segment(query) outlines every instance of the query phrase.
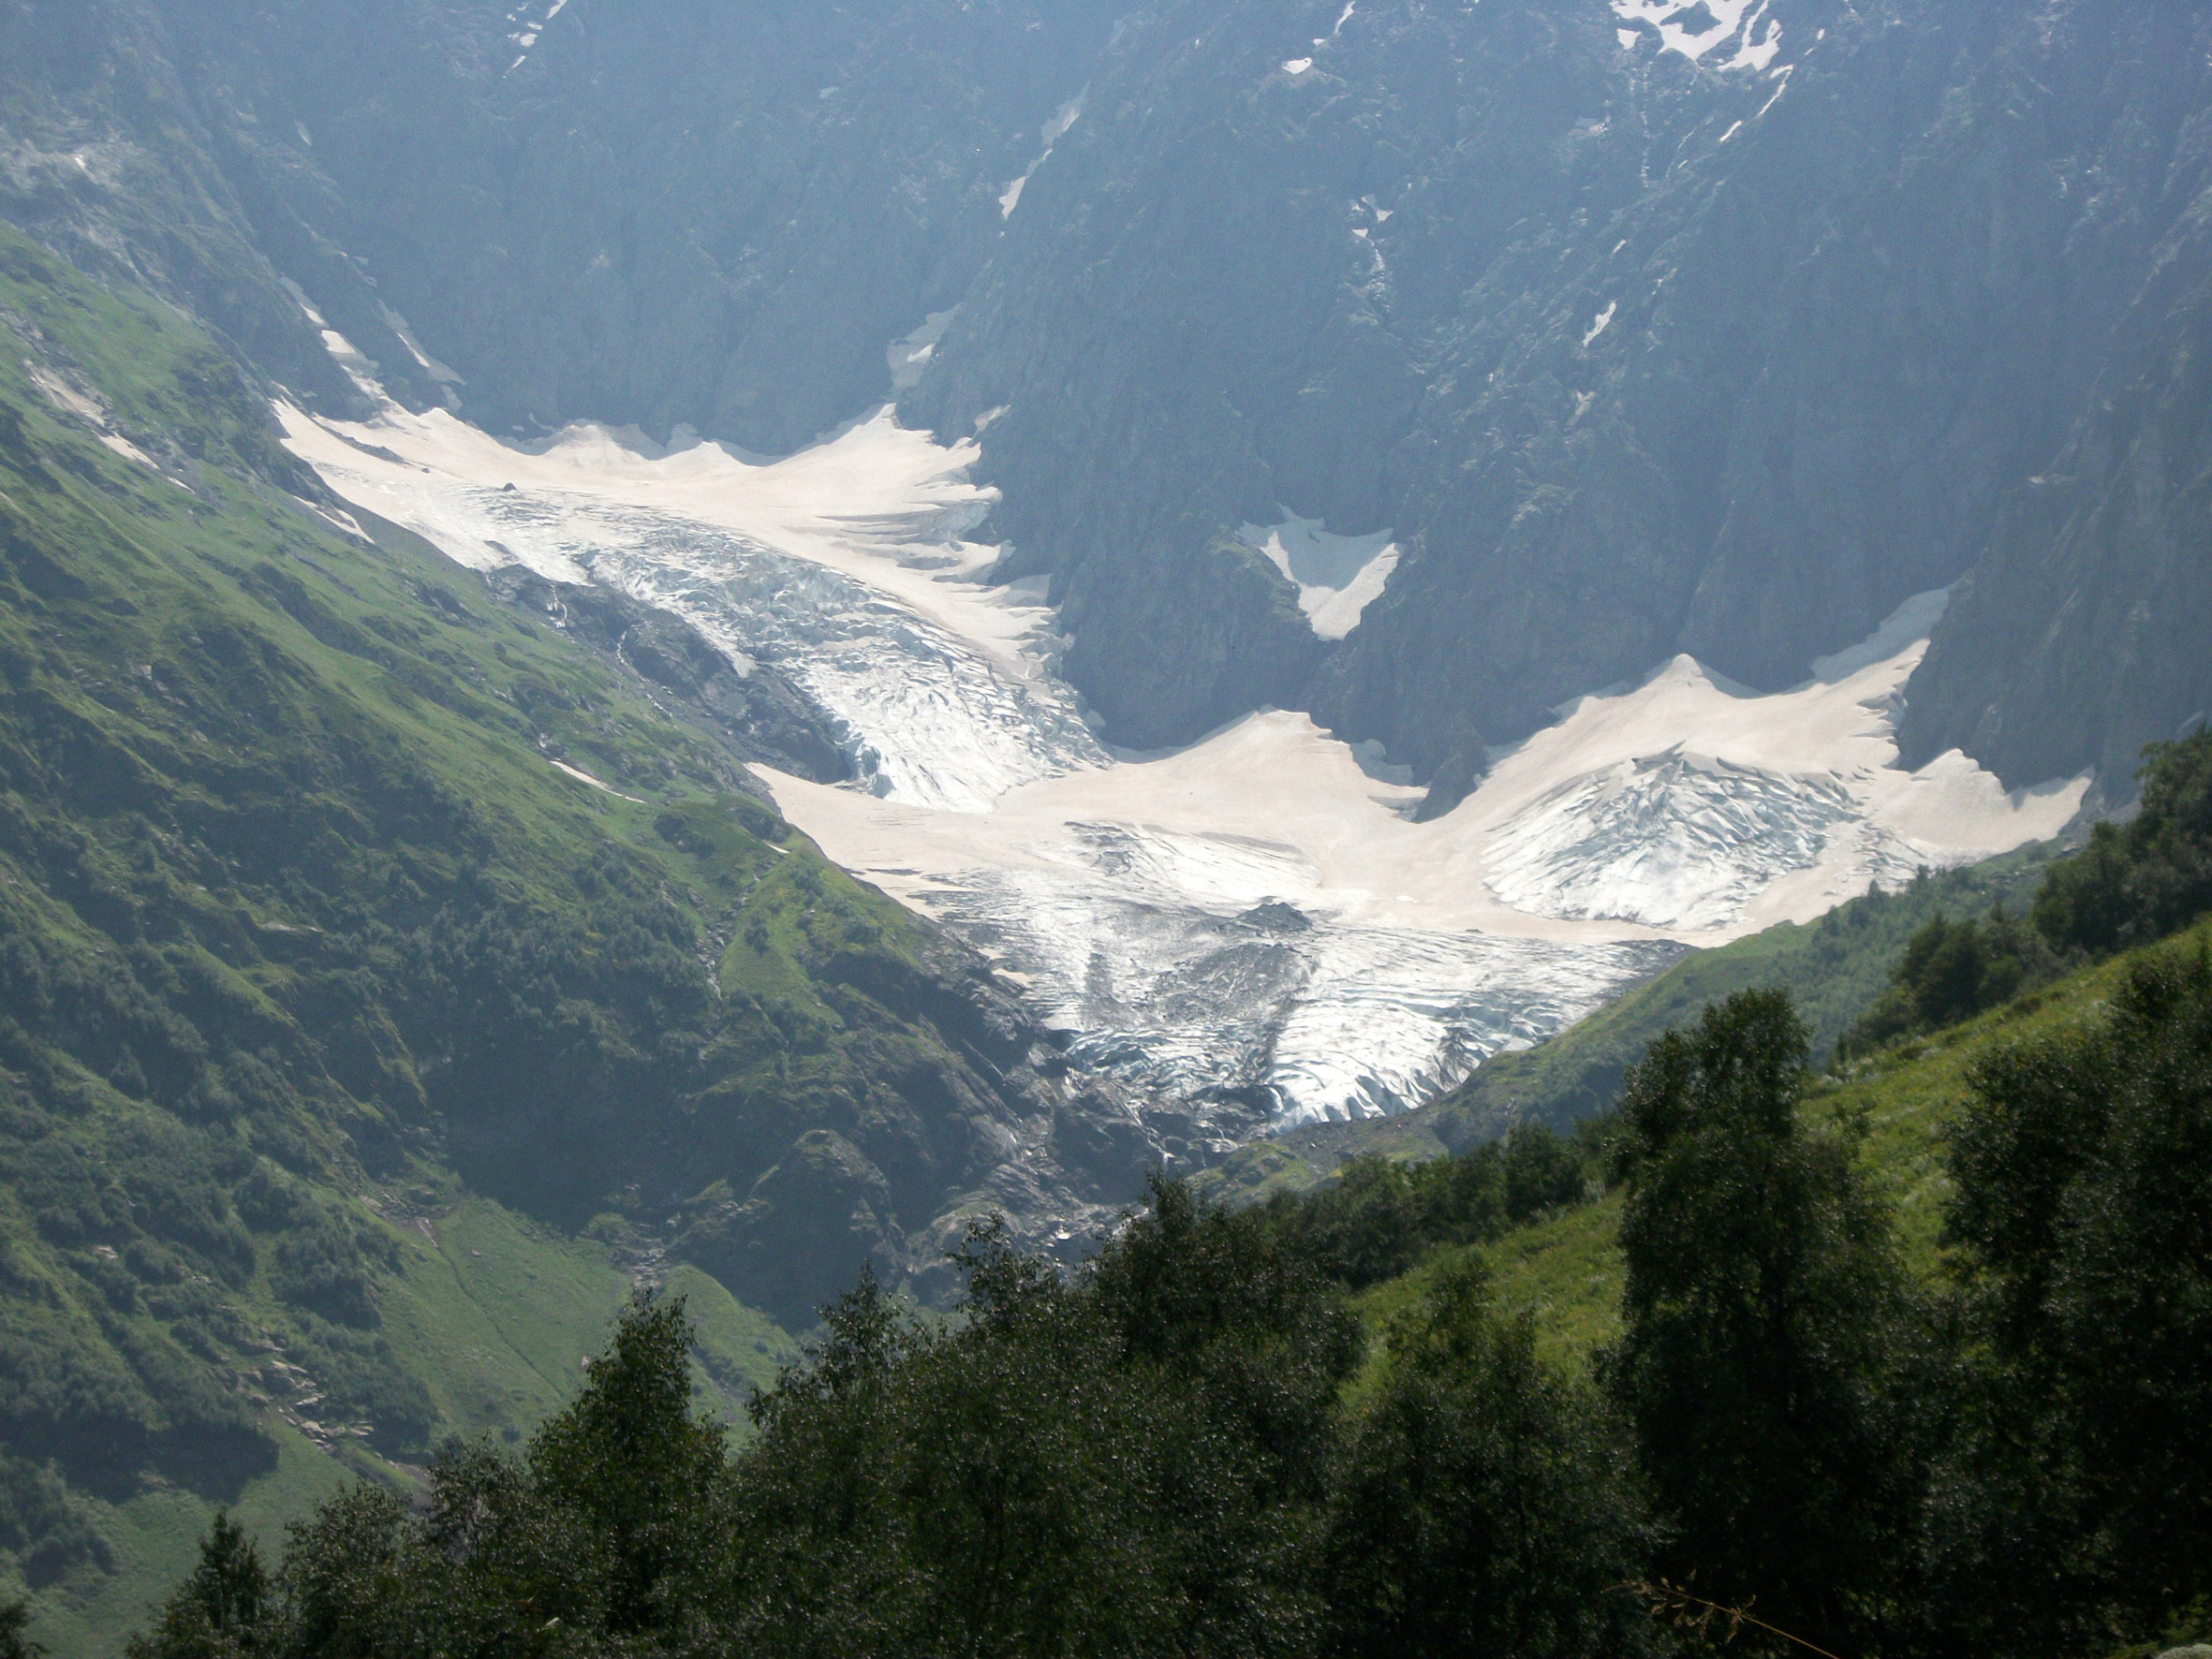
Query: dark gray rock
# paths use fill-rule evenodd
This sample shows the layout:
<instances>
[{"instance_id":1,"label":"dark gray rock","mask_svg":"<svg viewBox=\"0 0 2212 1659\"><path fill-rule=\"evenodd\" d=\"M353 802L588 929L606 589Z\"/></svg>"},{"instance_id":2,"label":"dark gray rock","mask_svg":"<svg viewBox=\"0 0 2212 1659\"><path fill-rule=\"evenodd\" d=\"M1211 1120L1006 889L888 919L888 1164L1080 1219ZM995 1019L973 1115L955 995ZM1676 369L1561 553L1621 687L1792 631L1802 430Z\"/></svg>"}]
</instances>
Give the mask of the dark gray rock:
<instances>
[{"instance_id":1,"label":"dark gray rock","mask_svg":"<svg viewBox=\"0 0 2212 1659\"><path fill-rule=\"evenodd\" d=\"M736 1296L766 1310L788 1326L803 1329L812 1322L813 1309L849 1286L863 1265L887 1266L896 1230L889 1185L881 1171L843 1136L825 1127L807 1131L740 1197L725 1182L715 1182L688 1206L674 1249L720 1279Z\"/></svg>"},{"instance_id":2,"label":"dark gray rock","mask_svg":"<svg viewBox=\"0 0 2212 1659\"><path fill-rule=\"evenodd\" d=\"M486 580L494 592L509 604L584 641L651 686L724 741L737 757L820 783L842 783L856 775L852 760L839 745L828 717L770 664L758 663L743 676L726 656L680 616L646 606L606 587L554 582L517 565L493 573Z\"/></svg>"},{"instance_id":3,"label":"dark gray rock","mask_svg":"<svg viewBox=\"0 0 2212 1659\"><path fill-rule=\"evenodd\" d=\"M1030 184L1005 242L907 407L949 431L1006 404L985 440L1016 562L1091 602L1093 640L1068 668L1121 735L1191 735L1234 696L1192 697L1191 627L1157 627L1150 597L1214 561L1219 531L1283 506L1349 534L1394 527L1408 554L1362 627L1322 662L1302 699L1349 738L1379 738L1427 778L1459 756L1462 727L1516 739L1563 698L1641 674L1681 650L1759 689L1786 686L1916 592L1954 582L1981 560L2014 493L2047 466L2112 364L2116 330L2190 198L2178 170L2206 102L2205 19L2153 0L2035 13L1966 0L1852 8L1806 1L1775 7L1790 78L1698 69L1600 4L1364 5L1320 48L1337 8L1191 2L1135 19L1107 56L1084 122ZM1985 707L2024 661L1983 652L1967 671ZM2203 701L2156 675L2141 698L2169 727ZM2082 718L2118 753L2138 734L2096 699ZM1980 712L1944 717L1945 741L1968 741ZM2102 651L2060 619L2077 655Z\"/></svg>"},{"instance_id":4,"label":"dark gray rock","mask_svg":"<svg viewBox=\"0 0 2212 1659\"><path fill-rule=\"evenodd\" d=\"M2142 745L2180 736L2212 709L2212 140L2200 123L2172 154L2166 203L2180 218L2122 327L2112 362L2070 441L2052 464L2015 491L1985 554L1957 595L1909 691L1901 743L1910 763L1961 745L2016 786L2096 768L2104 805L2129 799Z\"/></svg>"},{"instance_id":5,"label":"dark gray rock","mask_svg":"<svg viewBox=\"0 0 2212 1659\"><path fill-rule=\"evenodd\" d=\"M762 451L787 452L892 393L885 346L959 301L1001 228L997 194L1037 154L1042 124L1084 81L1086 55L1112 22L1072 0L921 1L843 8L787 0L739 7L709 0L637 7L570 5L522 46L545 0L510 9L462 0L288 0L274 7L203 0L149 0L171 37L190 91L264 247L381 364L421 397L450 389L486 428L531 432L586 416L665 435L679 423ZM382 306L405 316L431 357L451 365L466 385L431 388L383 319Z\"/></svg>"}]
</instances>

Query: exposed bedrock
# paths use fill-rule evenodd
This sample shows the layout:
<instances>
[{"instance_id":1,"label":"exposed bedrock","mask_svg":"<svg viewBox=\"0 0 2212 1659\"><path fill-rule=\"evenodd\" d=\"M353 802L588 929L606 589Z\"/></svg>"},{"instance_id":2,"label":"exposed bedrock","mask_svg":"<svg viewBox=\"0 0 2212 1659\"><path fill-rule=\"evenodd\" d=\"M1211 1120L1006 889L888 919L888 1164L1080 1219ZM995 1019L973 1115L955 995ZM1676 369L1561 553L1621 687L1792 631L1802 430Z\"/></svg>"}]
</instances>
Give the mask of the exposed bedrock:
<instances>
[{"instance_id":1,"label":"exposed bedrock","mask_svg":"<svg viewBox=\"0 0 2212 1659\"><path fill-rule=\"evenodd\" d=\"M680 423L762 450L787 451L892 393L883 346L961 297L998 235L1003 184L1035 156L1038 129L1082 81L1112 17L1077 0L923 0L892 7L684 0L644 7L464 0L18 0L0 9L0 60L11 87L0 208L81 261L161 283L225 330L263 373L332 413L360 405L285 286L288 281L372 360L385 388L415 407L457 400L488 431L531 433L578 418L636 423L662 436Z\"/></svg>"},{"instance_id":2,"label":"exposed bedrock","mask_svg":"<svg viewBox=\"0 0 2212 1659\"><path fill-rule=\"evenodd\" d=\"M2143 743L2179 736L2212 712L2212 242L2203 214L2212 139L2200 126L2175 156L2176 184L2199 210L2162 246L2154 275L2131 311L2091 406L2053 464L2016 493L2000 521L1988 555L1961 592L1912 689L1900 740L1910 761L1959 741L2013 784L2096 764L2107 803L2127 800Z\"/></svg>"},{"instance_id":3,"label":"exposed bedrock","mask_svg":"<svg viewBox=\"0 0 2212 1659\"><path fill-rule=\"evenodd\" d=\"M1516 739L1564 697L1638 676L1680 651L1761 690L1792 683L1807 660L1863 636L1906 596L1985 572L1948 631L1964 638L2019 566L1999 526L2121 363L2115 332L2160 260L2202 276L2203 245L2169 234L2191 213L2207 43L2199 13L2153 3L2018 9L1960 1L1858 8L1779 1L1695 62L1611 7L1504 3L1457 12L1364 3L1330 36L1337 7L1171 6L1123 31L1076 126L1027 186L1006 239L906 408L950 432L995 410L981 475L1007 492L995 526L1083 604L1068 670L1087 695L1149 740L1195 732L1245 690L1190 657L1188 629L1157 626L1164 568L1214 565L1217 530L1280 507L1348 534L1394 527L1407 555L1356 633L1324 658L1303 697L1348 737L1381 739L1423 775L1467 765L1464 732ZM1988 708L2045 727L2036 654L1939 643L1915 736L1922 754L1962 743L2019 784L2126 757L2205 701L2165 673L2122 666L2201 641L2156 619L2131 655L2110 649L2110 627L2040 588L2007 612L2056 629L2050 654L2074 664L2067 736L1999 739ZM2129 541L2188 542L2172 494L2138 506ZM2086 576L2126 555L2112 536L2075 556Z\"/></svg>"},{"instance_id":4,"label":"exposed bedrock","mask_svg":"<svg viewBox=\"0 0 2212 1659\"><path fill-rule=\"evenodd\" d=\"M561 628L620 664L725 741L741 760L767 765L816 782L839 783L853 776L852 759L840 747L833 722L800 688L764 663L756 662L742 675L730 658L680 616L645 605L608 586L553 582L518 565L491 574L487 583L502 599Z\"/></svg>"},{"instance_id":5,"label":"exposed bedrock","mask_svg":"<svg viewBox=\"0 0 2212 1659\"><path fill-rule=\"evenodd\" d=\"M1393 0L1172 0L1123 16L1067 0L920 0L892 7L346 1L21 0L0 15L11 88L0 209L85 265L166 286L306 406L357 415L359 391L322 349L325 326L353 343L394 397L511 433L585 418L786 451L896 393L907 422L981 439L1009 576L1049 574L1073 630L1066 671L1123 742L1184 741L1259 704L1300 705L1456 791L1482 764L1471 734L1512 742L1566 697L1636 678L1680 651L1762 690L1867 632L1907 596L1974 576L1939 637L1905 730L1916 756L1960 744L2016 783L2093 765L2125 776L2135 746L2199 712L2187 609L2127 599L2176 591L2146 549L2192 546L2187 488L2156 489L2131 390L2162 383L2212 250L2196 235L2212 19L2171 1L1783 0L1679 14L1628 0L1497 0L1453 9ZM1232 537L1296 516L1346 538L1394 532L1397 566L1339 644L1303 628L1292 585ZM2187 399L2151 425L2168 454Z\"/></svg>"}]
</instances>

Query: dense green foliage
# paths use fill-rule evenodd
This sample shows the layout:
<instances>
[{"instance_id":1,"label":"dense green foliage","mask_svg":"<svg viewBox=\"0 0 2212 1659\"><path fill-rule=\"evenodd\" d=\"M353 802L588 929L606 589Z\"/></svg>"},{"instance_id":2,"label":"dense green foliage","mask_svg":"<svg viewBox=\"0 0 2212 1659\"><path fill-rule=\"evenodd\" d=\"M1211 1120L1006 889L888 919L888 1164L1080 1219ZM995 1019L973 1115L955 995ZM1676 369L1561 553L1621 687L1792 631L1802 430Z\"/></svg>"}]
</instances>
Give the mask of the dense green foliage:
<instances>
[{"instance_id":1,"label":"dense green foliage","mask_svg":"<svg viewBox=\"0 0 2212 1659\"><path fill-rule=\"evenodd\" d=\"M2034 919L2039 930L2058 950L2103 953L2163 937L2212 907L2212 729L2202 728L2178 742L2153 744L2146 751L2138 815L2124 826L2098 825L2085 852L2054 871L2036 899Z\"/></svg>"},{"instance_id":2,"label":"dense green foliage","mask_svg":"<svg viewBox=\"0 0 2212 1659\"><path fill-rule=\"evenodd\" d=\"M208 1654L746 1652L792 1654L1297 1653L1414 1644L1423 1652L1607 1652L1647 1646L1641 1608L1621 1586L1645 1542L1632 1475L1587 1386L1541 1373L1526 1329L1491 1316L1479 1281L1460 1281L1404 1325L1400 1358L1378 1410L1356 1435L1342 1433L1339 1398L1362 1348L1338 1291L1255 1215L1201 1210L1181 1188L1158 1189L1154 1205L1072 1282L1011 1252L987 1228L969 1242L967 1318L950 1330L913 1325L867 1280L826 1311L825 1336L807 1360L752 1403L759 1437L733 1457L686 1415L682 1303L638 1304L577 1402L542 1430L521 1460L457 1444L435 1462L425 1506L357 1487L294 1529L274 1597L221 1591L241 1581L234 1538L221 1528L136 1652L142 1659Z\"/></svg>"},{"instance_id":3,"label":"dense green foliage","mask_svg":"<svg viewBox=\"0 0 2212 1659\"><path fill-rule=\"evenodd\" d=\"M0 1605L0 1659L37 1659L46 1652L42 1645L31 1640L24 1632L31 1617L27 1602L18 1599Z\"/></svg>"},{"instance_id":4,"label":"dense green foliage","mask_svg":"<svg viewBox=\"0 0 2212 1659\"><path fill-rule=\"evenodd\" d=\"M1470 1264L1458 1266L1388 1331L1390 1368L1370 1409L1349 1429L1324 1549L1335 1653L1367 1655L1645 1653L1661 1644L1627 1586L1646 1569L1657 1534L1646 1518L1629 1450L1594 1390L1537 1362L1530 1320L1502 1320L1489 1308L1483 1275Z\"/></svg>"},{"instance_id":5,"label":"dense green foliage","mask_svg":"<svg viewBox=\"0 0 2212 1659\"><path fill-rule=\"evenodd\" d=\"M1989 1636L2002 1642L2034 1618L2059 1622L2109 1603L2139 1618L2193 1603L2212 1606L2212 1498L2203 1475L2212 1458L2212 1218L2204 1198L2212 1167L2212 954L2202 948L2158 953L2130 966L2106 1020L2077 1033L1990 1055L1972 1075L1973 1099L1950 1130L1958 1197L1948 1217L1966 1271L1966 1316L1986 1348L1985 1400L1991 1426L1971 1446L1968 1542L1943 1563L1954 1582L2001 1576L2011 1597L1991 1604Z\"/></svg>"},{"instance_id":6,"label":"dense green foliage","mask_svg":"<svg viewBox=\"0 0 2212 1659\"><path fill-rule=\"evenodd\" d=\"M1939 915L1913 935L1887 990L1838 1045L1839 1058L1869 1050L1902 1036L1944 1028L2007 1002L2029 987L2048 980L2057 972L2058 960L2033 925L2011 916L2001 905L1985 918L1954 921Z\"/></svg>"},{"instance_id":7,"label":"dense green foliage","mask_svg":"<svg viewBox=\"0 0 2212 1659\"><path fill-rule=\"evenodd\" d=\"M1624 1337L1604 1362L1612 1390L1630 1418L1674 1540L1664 1552L1670 1576L1733 1607L1757 1602L1764 1617L1833 1652L1879 1646L1879 1617L1911 1505L1903 1468L1910 1448L1894 1383L1907 1312L1904 1274L1889 1240L1889 1221L1836 1139L1808 1134L1798 1107L1807 1075L1807 1035L1783 995L1746 991L1708 1010L1695 1029L1664 1036L1630 1076L1617 1155L1630 1190L1622 1219Z\"/></svg>"},{"instance_id":8,"label":"dense green foliage","mask_svg":"<svg viewBox=\"0 0 2212 1659\"><path fill-rule=\"evenodd\" d=\"M1841 1039L1838 1054L1847 1059L1897 1039L1954 1025L2056 977L2065 965L2164 937L2212 907L2212 732L2200 731L2178 742L2152 744L2144 754L2139 813L2123 828L2101 822L2083 850L2052 865L2034 897L2030 921L2015 918L2000 901L1986 917L1954 920L1939 913L1915 932L1885 991Z\"/></svg>"},{"instance_id":9,"label":"dense green foliage","mask_svg":"<svg viewBox=\"0 0 2212 1659\"><path fill-rule=\"evenodd\" d=\"M132 1659L151 1659L155 1655L217 1655L248 1651L273 1611L273 1587L258 1547L224 1511L218 1510L203 1543L199 1566L164 1608L155 1630L134 1639L129 1650Z\"/></svg>"},{"instance_id":10,"label":"dense green foliage","mask_svg":"<svg viewBox=\"0 0 2212 1659\"><path fill-rule=\"evenodd\" d=\"M1271 1197L1262 1212L1299 1250L1354 1289L1402 1274L1427 1250L1437 1245L1466 1244L1490 1240L1544 1210L1581 1201L1596 1170L1604 1123L1599 1119L1570 1142L1543 1125L1525 1125L1456 1157L1407 1164L1371 1155L1348 1161L1331 1183L1300 1197L1282 1192Z\"/></svg>"},{"instance_id":11,"label":"dense green foliage","mask_svg":"<svg viewBox=\"0 0 2212 1659\"><path fill-rule=\"evenodd\" d=\"M240 1653L1276 1654L1631 1654L1706 1642L1647 1608L1749 1608L1734 1645L1779 1652L1784 1632L1845 1655L2104 1654L2204 1632L2212 1605L2212 1510L2203 1499L2212 1245L2200 1197L2212 1169L2212 952L2197 944L2132 961L2109 1013L1984 1055L1950 1132L1949 1274L1916 1283L1902 1266L1893 1207L1855 1157L1851 1123L1821 1112L1804 1028L1782 996L1742 992L1652 1047L1603 1141L1521 1155L1592 1177L1600 1152L1622 1189L1623 1334L1590 1371L1543 1360L1531 1317L1502 1315L1481 1261L1459 1250L1381 1328L1363 1334L1344 1292L1378 1257L1343 1243L1361 1207L1292 1200L1226 1211L1169 1185L1076 1273L1020 1255L984 1226L960 1256L968 1302L951 1325L915 1322L868 1278L827 1309L820 1343L751 1404L757 1434L735 1451L687 1411L685 1314L673 1300L634 1307L578 1402L517 1457L456 1443L435 1462L425 1505L363 1485L296 1528L258 1623L224 1636L211 1585L254 1582L221 1530L138 1651L140 1659ZM1397 1216L1416 1194L1460 1236L1471 1212L1448 1185L1394 1187L1363 1166L1364 1210ZM1469 1190L1503 1189L1504 1150Z\"/></svg>"}]
</instances>

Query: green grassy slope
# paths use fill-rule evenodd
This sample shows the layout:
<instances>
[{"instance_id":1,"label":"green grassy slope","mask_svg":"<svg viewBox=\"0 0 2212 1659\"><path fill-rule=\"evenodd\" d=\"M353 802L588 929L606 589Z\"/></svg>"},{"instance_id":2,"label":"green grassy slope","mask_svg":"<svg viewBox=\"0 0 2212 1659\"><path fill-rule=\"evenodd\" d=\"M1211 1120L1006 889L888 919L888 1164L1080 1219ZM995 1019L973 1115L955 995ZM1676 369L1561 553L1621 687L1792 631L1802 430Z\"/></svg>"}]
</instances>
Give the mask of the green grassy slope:
<instances>
[{"instance_id":1,"label":"green grassy slope","mask_svg":"<svg viewBox=\"0 0 2212 1659\"><path fill-rule=\"evenodd\" d=\"M391 1343L394 1372L425 1385L435 1417L432 1438L488 1436L511 1446L574 1393L584 1356L599 1351L615 1311L630 1294L632 1279L602 1246L559 1236L486 1198L466 1198L444 1215L404 1229L403 1266L382 1283L380 1332ZM370 1478L407 1488L418 1479L414 1464L386 1459L352 1434L307 1431L340 1429L298 1402L315 1381L287 1392L265 1356L250 1385L272 1397L262 1420L275 1448L272 1463L230 1491L210 1493L155 1478L111 1497L72 1489L66 1503L98 1542L100 1557L37 1577L37 1636L57 1654L111 1652L192 1565L218 1497L229 1497L242 1521L270 1542L346 1478ZM772 1383L777 1365L797 1357L792 1342L767 1317L734 1301L718 1283L695 1269L678 1268L667 1286L686 1296L700 1327L696 1389L700 1406L737 1425L745 1389ZM21 1561L0 1593L23 1587Z\"/></svg>"},{"instance_id":2,"label":"green grassy slope","mask_svg":"<svg viewBox=\"0 0 2212 1659\"><path fill-rule=\"evenodd\" d=\"M417 543L353 538L302 500L320 492L274 443L262 404L210 339L152 299L94 286L10 232L0 231L0 1579L33 1591L37 1634L61 1657L113 1651L220 1501L273 1526L351 1470L402 1482L446 1433L518 1435L564 1398L635 1273L666 1274L701 1315L700 1387L729 1405L789 1353L786 1324L959 1182L968 1133L947 1118L994 1100L963 1006L924 964L933 943L899 907L846 876L744 787L733 760L565 638L516 615Z\"/></svg>"},{"instance_id":3,"label":"green grassy slope","mask_svg":"<svg viewBox=\"0 0 2212 1659\"><path fill-rule=\"evenodd\" d=\"M1967 1099L1966 1074L1979 1057L2000 1047L2045 1036L2099 1017L2133 957L2125 955L2083 970L1961 1025L1886 1051L1856 1066L1846 1079L1819 1082L1807 1104L1809 1111L1841 1126L1865 1127L1857 1156L1897 1210L1900 1243L1910 1268L1931 1280L1943 1272L1939 1211L1947 1190L1939 1137L1942 1123ZM1501 1308L1536 1314L1541 1347L1551 1358L1579 1363L1617 1332L1622 1270L1616 1244L1620 1199L1614 1194L1597 1203L1546 1218L1490 1244L1470 1247L1491 1266ZM1392 1312L1412 1301L1445 1267L1467 1251L1438 1251L1410 1272L1364 1292L1360 1305L1378 1329ZM2149 950L2212 948L2212 922L2207 922Z\"/></svg>"},{"instance_id":4,"label":"green grassy slope","mask_svg":"<svg viewBox=\"0 0 2212 1659\"><path fill-rule=\"evenodd\" d=\"M1883 991L1912 933L1936 915L1972 917L1999 903L2024 910L2048 865L2063 849L2056 843L2032 845L1982 864L1921 879L1895 892L1870 891L1809 924L1782 924L1722 947L1695 952L1549 1041L1532 1050L1495 1056L1443 1099L1394 1119L1315 1127L1251 1144L1207 1176L1207 1191L1225 1201L1263 1197L1276 1190L1302 1191L1325 1179L1347 1157L1369 1153L1422 1159L1462 1150L1526 1121L1561 1128L1609 1108L1629 1065L1664 1031L1694 1018L1707 1004L1747 989L1787 989L1812 1031L1816 1054L1823 1056Z\"/></svg>"}]
</instances>

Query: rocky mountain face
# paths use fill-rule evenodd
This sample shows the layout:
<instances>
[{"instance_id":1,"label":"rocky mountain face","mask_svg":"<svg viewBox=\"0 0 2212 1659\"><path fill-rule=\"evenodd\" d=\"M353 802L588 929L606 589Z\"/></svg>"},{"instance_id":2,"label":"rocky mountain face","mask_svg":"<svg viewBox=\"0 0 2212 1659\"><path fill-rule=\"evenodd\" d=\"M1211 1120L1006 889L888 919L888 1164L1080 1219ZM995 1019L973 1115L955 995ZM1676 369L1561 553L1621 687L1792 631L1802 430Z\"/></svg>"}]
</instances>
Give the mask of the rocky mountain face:
<instances>
[{"instance_id":1,"label":"rocky mountain face","mask_svg":"<svg viewBox=\"0 0 2212 1659\"><path fill-rule=\"evenodd\" d=\"M1906 721L1914 756L1960 745L2018 785L2098 766L2121 799L2135 749L2212 702L2179 609L2135 605L2192 535L2181 492L2110 506L2142 434L2118 431L2180 347L2205 253L2195 233L2207 24L2171 0L2018 7L1983 0L1736 0L1683 9L1643 1L1165 0L1118 15L1057 0L621 7L588 0L345 0L338 5L14 0L0 14L8 77L0 210L87 266L156 281L312 405L344 413L359 396L321 346L327 324L411 407L451 403L487 430L529 433L582 417L785 451L897 392L905 418L950 436L981 431L1007 576L1049 575L1070 637L1064 669L1121 741L1177 743L1256 706L1308 707L1347 738L1379 740L1449 801L1560 699L1640 676L1678 651L1762 690L1786 685L1917 593L1963 582ZM1290 515L1349 537L1394 532L1398 565L1347 639L1317 639L1288 582L1238 530Z\"/></svg>"},{"instance_id":2,"label":"rocky mountain face","mask_svg":"<svg viewBox=\"0 0 2212 1659\"><path fill-rule=\"evenodd\" d=\"M830 7L694 1L639 8L579 0L367 0L266 5L191 0L14 0L0 11L9 110L0 210L90 267L150 279L184 298L272 378L339 410L356 396L330 361L302 302L368 356L385 388L416 407L452 401L488 430L531 432L582 415L666 433L681 423L761 450L787 451L892 391L883 346L959 301L1000 228L999 192L1025 165L1110 20L1064 0Z\"/></svg>"},{"instance_id":3,"label":"rocky mountain face","mask_svg":"<svg viewBox=\"0 0 2212 1659\"><path fill-rule=\"evenodd\" d=\"M1261 580L1230 624L1214 620L1245 556L1214 539L1224 525L1306 514L1347 535L1393 528L1407 554L1355 633L1320 660L1304 696L1344 736L1379 739L1429 777L1528 731L1558 699L1641 674L1680 651L1762 690L1787 685L1912 594L1975 577L1912 696L1915 753L1962 745L2018 785L2099 765L2125 779L2134 749L2205 702L2204 630L2170 611L2122 639L2164 547L2200 546L2176 490L2131 490L2130 518L2023 505L2071 476L2116 446L2159 467L2116 422L2203 408L2167 376L2206 267L2194 233L2206 56L2202 16L2179 7L1776 4L1671 21L1662 8L1552 4L1157 7L1121 32L1078 125L1031 184L996 257L907 408L948 431L1004 405L984 444L1018 570L1051 569L1075 637L1067 671L1137 741L1183 739L1289 674L1301 642ZM1208 626L1226 648L1210 680L1188 636ZM2026 552L2039 517L2047 541L2080 516L2062 555ZM2146 415L2088 414L2131 399Z\"/></svg>"},{"instance_id":4,"label":"rocky mountain face","mask_svg":"<svg viewBox=\"0 0 2212 1659\"><path fill-rule=\"evenodd\" d=\"M2212 131L2200 117L2176 132L2155 224L2162 228L2145 277L2115 329L2113 350L2061 451L2007 499L1991 538L1915 681L1900 735L1909 762L1957 741L2013 782L2095 763L2109 799L2125 799L2143 742L2174 737L2203 721L2212 696L2212 244L2207 236ZM2193 57L2202 82L2207 59Z\"/></svg>"}]
</instances>

